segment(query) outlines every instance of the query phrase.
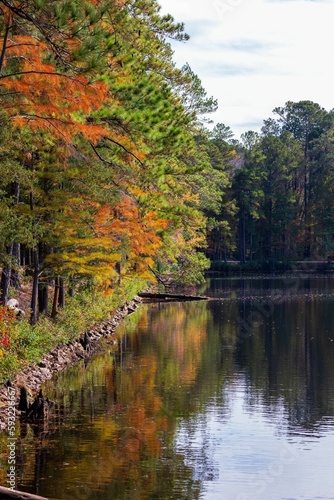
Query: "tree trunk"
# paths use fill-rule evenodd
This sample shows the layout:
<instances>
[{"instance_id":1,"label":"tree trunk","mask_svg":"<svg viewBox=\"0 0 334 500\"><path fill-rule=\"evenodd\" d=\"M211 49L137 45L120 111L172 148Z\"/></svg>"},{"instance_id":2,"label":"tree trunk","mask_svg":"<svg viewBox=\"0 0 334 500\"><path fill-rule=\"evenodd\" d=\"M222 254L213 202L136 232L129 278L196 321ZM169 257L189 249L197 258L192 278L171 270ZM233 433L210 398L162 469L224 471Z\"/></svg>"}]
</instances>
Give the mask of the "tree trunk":
<instances>
[{"instance_id":1,"label":"tree trunk","mask_svg":"<svg viewBox=\"0 0 334 500\"><path fill-rule=\"evenodd\" d=\"M13 245L12 254L15 258L15 264L13 270L12 268L11 277L11 283L14 288L19 289L21 288L20 283L19 275L20 259L20 243L14 243ZM15 205L18 205L20 200L20 185L16 180L13 184L12 189Z\"/></svg>"},{"instance_id":2,"label":"tree trunk","mask_svg":"<svg viewBox=\"0 0 334 500\"><path fill-rule=\"evenodd\" d=\"M1 288L0 294L0 298L3 305L7 305L8 299L9 289L12 284L15 288L19 289L20 287L18 271L16 270L20 264L20 244L12 242L9 247L8 252L9 262L3 268L2 272L0 288ZM16 206L19 202L20 190L20 185L17 181L12 184L12 192ZM17 262L14 271L12 268L13 255L17 258Z\"/></svg>"},{"instance_id":3,"label":"tree trunk","mask_svg":"<svg viewBox=\"0 0 334 500\"><path fill-rule=\"evenodd\" d=\"M25 267L26 263L26 251L25 246L24 248L21 244L20 247L20 266L21 266Z\"/></svg>"},{"instance_id":4,"label":"tree trunk","mask_svg":"<svg viewBox=\"0 0 334 500\"><path fill-rule=\"evenodd\" d=\"M33 251L33 262L34 266L33 275L33 284L31 302L31 312L30 323L33 325L37 323L38 319L38 299L39 277L40 268L39 259L39 251L37 246Z\"/></svg>"},{"instance_id":5,"label":"tree trunk","mask_svg":"<svg viewBox=\"0 0 334 500\"><path fill-rule=\"evenodd\" d=\"M58 303L60 308L64 308L65 306L65 291L64 280L63 278L59 278L59 296Z\"/></svg>"},{"instance_id":6,"label":"tree trunk","mask_svg":"<svg viewBox=\"0 0 334 500\"><path fill-rule=\"evenodd\" d=\"M118 274L118 279L117 284L120 285L122 280L121 275L121 262L116 262L114 269L115 269L115 270Z\"/></svg>"},{"instance_id":7,"label":"tree trunk","mask_svg":"<svg viewBox=\"0 0 334 500\"><path fill-rule=\"evenodd\" d=\"M48 313L48 280L41 282L40 281L38 293L39 311L40 313L44 313L46 317Z\"/></svg>"},{"instance_id":8,"label":"tree trunk","mask_svg":"<svg viewBox=\"0 0 334 500\"><path fill-rule=\"evenodd\" d=\"M3 38L3 43L0 56L0 74L1 76L2 72L4 66L6 50L7 50L7 44L10 30L12 25L12 13L10 12L8 16L7 22L4 35Z\"/></svg>"},{"instance_id":9,"label":"tree trunk","mask_svg":"<svg viewBox=\"0 0 334 500\"><path fill-rule=\"evenodd\" d=\"M22 288L21 287L19 275L19 271L18 269L20 265L20 259L21 261L20 254L20 243L14 243L13 248L13 255L15 258L15 266L11 273L11 283L14 288L18 290Z\"/></svg>"},{"instance_id":10,"label":"tree trunk","mask_svg":"<svg viewBox=\"0 0 334 500\"><path fill-rule=\"evenodd\" d=\"M250 235L249 246L250 262L254 261L253 260L253 221L250 221Z\"/></svg>"},{"instance_id":11,"label":"tree trunk","mask_svg":"<svg viewBox=\"0 0 334 500\"><path fill-rule=\"evenodd\" d=\"M8 301L9 293L10 282L11 272L11 267L7 265L3 267L1 278L1 290L0 299L3 306L7 306L6 305Z\"/></svg>"},{"instance_id":12,"label":"tree trunk","mask_svg":"<svg viewBox=\"0 0 334 500\"><path fill-rule=\"evenodd\" d=\"M245 218L245 214L242 214L242 217L240 221L239 228L239 258L241 263L244 264L246 260L246 229Z\"/></svg>"},{"instance_id":13,"label":"tree trunk","mask_svg":"<svg viewBox=\"0 0 334 500\"><path fill-rule=\"evenodd\" d=\"M12 271L11 264L9 263L3 267L1 278L1 283L0 285L1 289L0 294L0 299L2 303L2 305L6 306L9 296L9 291L11 279ZM13 255L13 252L14 244L12 243L8 250L8 254L10 260Z\"/></svg>"},{"instance_id":14,"label":"tree trunk","mask_svg":"<svg viewBox=\"0 0 334 500\"><path fill-rule=\"evenodd\" d=\"M54 319L56 317L58 310L59 297L60 287L60 278L57 276L55 279L55 286L54 291L53 304L51 316Z\"/></svg>"}]
</instances>

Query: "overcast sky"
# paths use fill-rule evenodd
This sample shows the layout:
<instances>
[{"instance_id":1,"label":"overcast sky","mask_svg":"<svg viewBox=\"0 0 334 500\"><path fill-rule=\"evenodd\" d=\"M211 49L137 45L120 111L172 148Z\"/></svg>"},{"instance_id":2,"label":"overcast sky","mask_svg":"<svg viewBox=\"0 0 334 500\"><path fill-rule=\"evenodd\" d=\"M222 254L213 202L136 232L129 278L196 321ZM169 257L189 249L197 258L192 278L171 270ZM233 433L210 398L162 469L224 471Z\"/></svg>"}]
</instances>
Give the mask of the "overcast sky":
<instances>
[{"instance_id":1,"label":"overcast sky","mask_svg":"<svg viewBox=\"0 0 334 500\"><path fill-rule=\"evenodd\" d=\"M212 117L215 123L220 122L230 126L237 137L246 130L260 130L263 120L271 116L273 108L284 105L286 101L312 100L328 110L334 109L334 0L158 0L162 8L162 13L171 13L176 21L184 21L186 32L192 37L187 43L173 43L174 59L179 67L188 62L193 70L200 78L208 94L218 99L219 109Z\"/></svg>"}]
</instances>

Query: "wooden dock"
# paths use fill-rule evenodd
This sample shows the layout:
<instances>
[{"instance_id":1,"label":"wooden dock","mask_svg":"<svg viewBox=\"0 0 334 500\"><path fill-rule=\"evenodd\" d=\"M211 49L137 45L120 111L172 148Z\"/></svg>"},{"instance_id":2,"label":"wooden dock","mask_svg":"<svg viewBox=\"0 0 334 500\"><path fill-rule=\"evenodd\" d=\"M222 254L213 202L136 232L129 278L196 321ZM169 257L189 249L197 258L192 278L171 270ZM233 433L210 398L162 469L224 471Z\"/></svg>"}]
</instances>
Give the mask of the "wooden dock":
<instances>
[{"instance_id":1,"label":"wooden dock","mask_svg":"<svg viewBox=\"0 0 334 500\"><path fill-rule=\"evenodd\" d=\"M141 292L137 295L145 302L154 302L187 301L199 301L208 300L209 297L192 295L167 293Z\"/></svg>"}]
</instances>

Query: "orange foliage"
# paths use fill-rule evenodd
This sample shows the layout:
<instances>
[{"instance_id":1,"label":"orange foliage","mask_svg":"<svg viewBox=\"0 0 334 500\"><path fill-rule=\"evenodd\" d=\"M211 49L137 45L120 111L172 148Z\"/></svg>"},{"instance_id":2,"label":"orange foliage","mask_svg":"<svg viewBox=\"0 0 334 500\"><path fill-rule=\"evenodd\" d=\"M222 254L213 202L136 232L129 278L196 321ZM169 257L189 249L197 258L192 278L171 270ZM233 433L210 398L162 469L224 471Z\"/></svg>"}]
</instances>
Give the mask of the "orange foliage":
<instances>
[{"instance_id":1,"label":"orange foliage","mask_svg":"<svg viewBox=\"0 0 334 500\"><path fill-rule=\"evenodd\" d=\"M4 65L4 72L1 76L0 87L8 89L8 96L3 98L2 106L12 121L19 126L26 125L33 129L45 128L68 143L73 135L82 134L85 138L94 142L107 133L102 126L84 121L83 114L87 115L94 110L99 108L108 96L107 86L101 82L90 83L85 76L79 75L60 74L54 65L46 61L47 45L30 36L15 36L8 43ZM14 67L13 62L18 64L17 69L10 69Z\"/></svg>"},{"instance_id":2,"label":"orange foliage","mask_svg":"<svg viewBox=\"0 0 334 500\"><path fill-rule=\"evenodd\" d=\"M55 223L54 236L61 251L49 255L46 260L60 271L66 270L71 274L79 274L92 275L102 283L109 283L114 276L116 263L126 260L127 271L134 271L137 275L146 276L149 266L153 265L153 260L162 243L160 232L166 227L167 221L159 218L155 212L151 211L145 212L139 207L134 199L124 195L114 207L109 204L100 205L86 197L75 199L67 199L62 210L58 214L59 219Z\"/></svg>"},{"instance_id":3,"label":"orange foliage","mask_svg":"<svg viewBox=\"0 0 334 500\"><path fill-rule=\"evenodd\" d=\"M118 247L122 245L126 252L130 265L135 266L137 272L147 271L147 266L154 264L152 258L155 256L162 243L159 232L167 226L167 220L158 218L157 214L153 211L143 213L134 199L124 195L118 204L113 209L108 205L101 207L98 212L96 217L95 224L97 234L101 237L108 235L114 247Z\"/></svg>"}]
</instances>

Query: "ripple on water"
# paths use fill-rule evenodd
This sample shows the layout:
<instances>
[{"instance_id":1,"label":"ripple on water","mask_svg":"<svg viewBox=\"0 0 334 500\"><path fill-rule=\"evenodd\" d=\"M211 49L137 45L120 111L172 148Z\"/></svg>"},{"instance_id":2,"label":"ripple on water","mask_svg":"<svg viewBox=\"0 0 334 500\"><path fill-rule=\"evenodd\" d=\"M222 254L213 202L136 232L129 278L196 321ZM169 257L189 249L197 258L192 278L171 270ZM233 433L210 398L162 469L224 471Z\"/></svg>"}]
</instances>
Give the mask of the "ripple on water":
<instances>
[{"instance_id":1,"label":"ripple on water","mask_svg":"<svg viewBox=\"0 0 334 500\"><path fill-rule=\"evenodd\" d=\"M176 439L176 450L183 455L185 461L194 471L194 478L202 482L201 499L210 500L280 500L284 498L312 498L307 496L287 497L289 490L307 491L317 483L316 473L310 474L310 470L317 469L318 464L313 462L316 455L329 475L332 464L325 458L330 451L329 443L322 449L323 426L320 431L316 429L290 428L287 411L282 402L276 402L275 412L259 398L249 401L249 387L245 376L241 372L226 383L224 397L211 400L204 413L188 422L184 421L180 423ZM331 433L334 445L333 418L324 418L325 432ZM303 485L298 484L303 470L307 471L303 479ZM225 408L220 407L216 400L225 401ZM333 484L330 478L326 487L331 488Z\"/></svg>"}]
</instances>

